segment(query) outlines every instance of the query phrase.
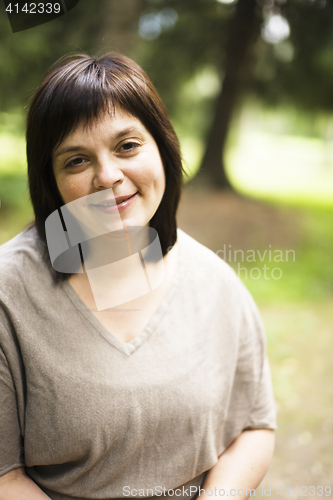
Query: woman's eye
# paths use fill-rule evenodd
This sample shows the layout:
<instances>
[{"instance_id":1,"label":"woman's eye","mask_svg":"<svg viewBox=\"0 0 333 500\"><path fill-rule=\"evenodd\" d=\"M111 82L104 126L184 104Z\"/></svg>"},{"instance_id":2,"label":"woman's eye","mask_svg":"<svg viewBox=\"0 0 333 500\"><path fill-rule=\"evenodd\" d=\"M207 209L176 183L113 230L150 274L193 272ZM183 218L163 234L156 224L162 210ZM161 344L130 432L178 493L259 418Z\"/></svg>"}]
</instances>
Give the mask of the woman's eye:
<instances>
[{"instance_id":1,"label":"woman's eye","mask_svg":"<svg viewBox=\"0 0 333 500\"><path fill-rule=\"evenodd\" d=\"M69 167L81 166L86 160L84 158L78 157L73 159L66 164L66 168Z\"/></svg>"},{"instance_id":2,"label":"woman's eye","mask_svg":"<svg viewBox=\"0 0 333 500\"><path fill-rule=\"evenodd\" d=\"M124 152L128 152L132 151L138 147L139 147L139 144L135 142L130 141L125 143L119 148L119 151Z\"/></svg>"}]
</instances>

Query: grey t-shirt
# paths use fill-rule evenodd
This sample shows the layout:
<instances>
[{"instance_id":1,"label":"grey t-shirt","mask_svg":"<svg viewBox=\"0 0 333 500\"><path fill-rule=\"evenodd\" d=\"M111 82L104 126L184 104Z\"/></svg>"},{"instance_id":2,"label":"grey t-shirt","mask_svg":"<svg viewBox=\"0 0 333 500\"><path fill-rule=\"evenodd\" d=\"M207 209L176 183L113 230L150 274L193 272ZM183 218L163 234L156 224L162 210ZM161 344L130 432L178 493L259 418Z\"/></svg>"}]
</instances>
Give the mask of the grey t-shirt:
<instances>
[{"instance_id":1,"label":"grey t-shirt","mask_svg":"<svg viewBox=\"0 0 333 500\"><path fill-rule=\"evenodd\" d=\"M182 231L178 230L179 258L170 287L145 328L133 341L125 344L108 332L83 303L67 281L60 284L54 283L49 269L42 256L34 229L22 233L0 248L0 475L23 465L30 476L53 500L86 499L107 499L127 497L130 489L142 490L140 496L158 495L158 488L173 489L190 481L212 467L232 440L245 429L276 428L276 415L264 335L257 309L249 293L228 265L213 253Z\"/></svg>"}]
</instances>

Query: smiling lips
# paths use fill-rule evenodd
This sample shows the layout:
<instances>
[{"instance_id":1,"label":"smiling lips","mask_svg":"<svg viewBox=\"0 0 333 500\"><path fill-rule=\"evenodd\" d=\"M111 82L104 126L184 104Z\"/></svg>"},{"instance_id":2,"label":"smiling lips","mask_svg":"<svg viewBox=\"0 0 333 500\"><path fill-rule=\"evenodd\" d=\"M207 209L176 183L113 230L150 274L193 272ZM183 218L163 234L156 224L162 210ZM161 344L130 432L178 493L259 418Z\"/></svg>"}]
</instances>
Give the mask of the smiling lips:
<instances>
[{"instance_id":1,"label":"smiling lips","mask_svg":"<svg viewBox=\"0 0 333 500\"><path fill-rule=\"evenodd\" d=\"M92 204L92 206L105 213L115 213L120 212L124 210L130 206L133 202L137 194L137 191L135 194L118 197L115 198L115 200L105 200L105 201L98 204Z\"/></svg>"}]
</instances>

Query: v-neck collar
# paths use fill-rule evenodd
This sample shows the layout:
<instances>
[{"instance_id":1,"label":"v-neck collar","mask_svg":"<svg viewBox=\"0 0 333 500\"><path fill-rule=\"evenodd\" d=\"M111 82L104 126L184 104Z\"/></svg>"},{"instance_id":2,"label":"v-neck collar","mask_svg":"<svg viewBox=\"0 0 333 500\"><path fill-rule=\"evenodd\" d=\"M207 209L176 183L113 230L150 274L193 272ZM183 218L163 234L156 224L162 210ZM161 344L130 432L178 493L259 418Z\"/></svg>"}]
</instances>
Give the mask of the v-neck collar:
<instances>
[{"instance_id":1,"label":"v-neck collar","mask_svg":"<svg viewBox=\"0 0 333 500\"><path fill-rule=\"evenodd\" d=\"M183 236L179 237L182 231L178 229L177 231L178 253L175 266L173 272L169 285L165 294L162 298L156 309L143 329L133 340L127 343L123 342L113 335L95 316L81 299L74 289L67 280L62 283L63 289L76 308L96 330L100 334L104 337L107 342L127 356L129 356L133 353L155 332L158 325L166 312L178 286L177 277L181 259L182 250L180 241Z\"/></svg>"}]
</instances>

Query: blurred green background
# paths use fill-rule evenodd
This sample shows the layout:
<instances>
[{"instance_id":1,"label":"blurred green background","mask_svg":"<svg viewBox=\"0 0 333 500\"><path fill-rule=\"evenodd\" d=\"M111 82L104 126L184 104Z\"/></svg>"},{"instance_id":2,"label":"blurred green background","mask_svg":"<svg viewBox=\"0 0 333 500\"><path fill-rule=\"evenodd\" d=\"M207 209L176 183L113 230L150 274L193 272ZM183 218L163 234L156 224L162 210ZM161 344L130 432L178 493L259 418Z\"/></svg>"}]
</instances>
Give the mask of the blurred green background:
<instances>
[{"instance_id":1,"label":"blurred green background","mask_svg":"<svg viewBox=\"0 0 333 500\"><path fill-rule=\"evenodd\" d=\"M0 72L1 86L0 109L0 244L4 243L20 232L33 217L27 188L24 131L27 104L46 70L56 59L70 52L97 54L113 51L125 53L141 64L153 81L166 104L181 142L187 178L178 218L179 226L231 264L253 294L264 320L278 412L277 446L272 465L264 481L264 487L272 486L272 498L281 498L278 489L286 496L299 497L301 486L333 486L333 401L331 352L333 348L333 223L333 5L325 0L110 0L80 0L78 6L63 16L44 25L13 34L2 3L0 7Z\"/></svg>"}]
</instances>

